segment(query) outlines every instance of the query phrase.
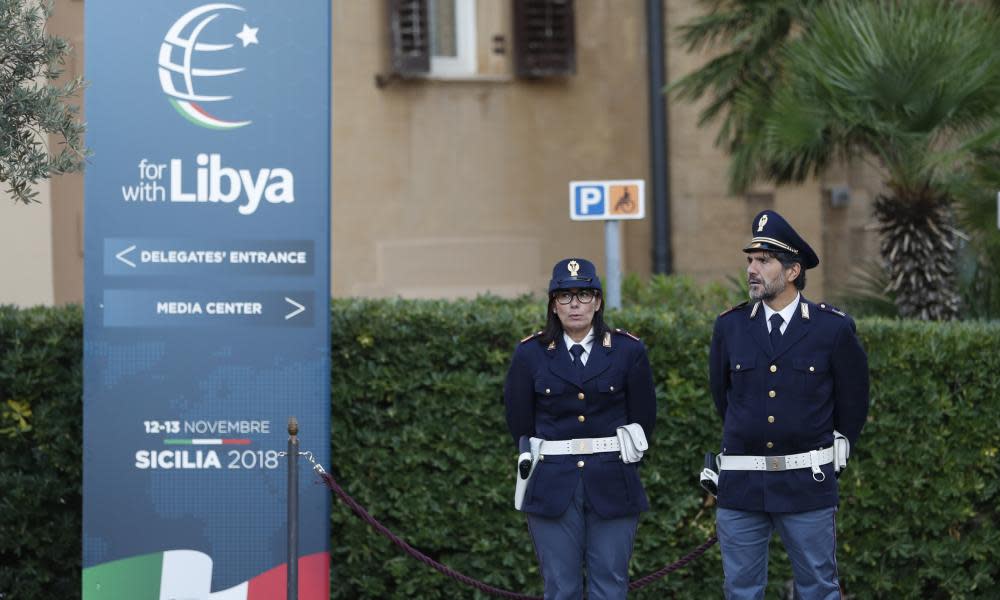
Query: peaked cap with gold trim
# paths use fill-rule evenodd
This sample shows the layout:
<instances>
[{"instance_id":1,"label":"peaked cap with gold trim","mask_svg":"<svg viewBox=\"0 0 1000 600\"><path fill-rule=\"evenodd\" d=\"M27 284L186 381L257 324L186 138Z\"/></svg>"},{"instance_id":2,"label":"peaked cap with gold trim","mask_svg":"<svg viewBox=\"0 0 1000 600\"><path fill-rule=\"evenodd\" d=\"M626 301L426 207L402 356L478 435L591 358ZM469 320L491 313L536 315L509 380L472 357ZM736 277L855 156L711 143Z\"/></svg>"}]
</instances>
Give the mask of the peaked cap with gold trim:
<instances>
[{"instance_id":1,"label":"peaked cap with gold trim","mask_svg":"<svg viewBox=\"0 0 1000 600\"><path fill-rule=\"evenodd\" d=\"M557 290L580 289L590 289L603 290L593 262L580 258L566 258L556 263L552 272L552 277L549 284L549 293Z\"/></svg>"},{"instance_id":2,"label":"peaked cap with gold trim","mask_svg":"<svg viewBox=\"0 0 1000 600\"><path fill-rule=\"evenodd\" d=\"M759 213L754 219L752 225L752 238L750 243L742 250L747 253L757 251L784 252L800 259L804 268L809 269L816 267L819 263L819 258L813 250L781 215L772 210L766 210Z\"/></svg>"}]
</instances>

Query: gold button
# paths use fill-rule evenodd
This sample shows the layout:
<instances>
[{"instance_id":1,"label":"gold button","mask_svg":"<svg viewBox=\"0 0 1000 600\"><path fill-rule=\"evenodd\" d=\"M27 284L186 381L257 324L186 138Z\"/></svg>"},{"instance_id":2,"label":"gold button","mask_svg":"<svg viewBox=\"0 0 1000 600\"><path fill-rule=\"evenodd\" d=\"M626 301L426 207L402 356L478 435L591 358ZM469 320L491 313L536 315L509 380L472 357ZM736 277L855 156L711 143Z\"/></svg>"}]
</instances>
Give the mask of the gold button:
<instances>
[{"instance_id":1,"label":"gold button","mask_svg":"<svg viewBox=\"0 0 1000 600\"><path fill-rule=\"evenodd\" d=\"M810 366L809 369L810 372L814 372L815 371L815 367L814 366Z\"/></svg>"},{"instance_id":2,"label":"gold button","mask_svg":"<svg viewBox=\"0 0 1000 600\"><path fill-rule=\"evenodd\" d=\"M768 392L768 394L770 398L775 398L776 396L776 391L772 390Z\"/></svg>"},{"instance_id":3,"label":"gold button","mask_svg":"<svg viewBox=\"0 0 1000 600\"><path fill-rule=\"evenodd\" d=\"M579 468L583 468L585 463L582 460L577 462L577 467Z\"/></svg>"},{"instance_id":4,"label":"gold button","mask_svg":"<svg viewBox=\"0 0 1000 600\"><path fill-rule=\"evenodd\" d=\"M736 364L735 368L738 370L742 367L741 366L740 364Z\"/></svg>"},{"instance_id":5,"label":"gold button","mask_svg":"<svg viewBox=\"0 0 1000 600\"><path fill-rule=\"evenodd\" d=\"M774 423L775 419L774 416L769 416L768 418L768 422L770 423Z\"/></svg>"},{"instance_id":6,"label":"gold button","mask_svg":"<svg viewBox=\"0 0 1000 600\"><path fill-rule=\"evenodd\" d=\"M578 417L578 421L582 423L583 422L585 422L586 418L584 415L579 415Z\"/></svg>"},{"instance_id":7,"label":"gold button","mask_svg":"<svg viewBox=\"0 0 1000 600\"><path fill-rule=\"evenodd\" d=\"M545 392L547 395L551 393L551 392L550 388L547 388L546 387Z\"/></svg>"},{"instance_id":8,"label":"gold button","mask_svg":"<svg viewBox=\"0 0 1000 600\"><path fill-rule=\"evenodd\" d=\"M583 392L579 392L581 393L578 393L578 398L579 400L583 400L585 399L585 395Z\"/></svg>"},{"instance_id":9,"label":"gold button","mask_svg":"<svg viewBox=\"0 0 1000 600\"><path fill-rule=\"evenodd\" d=\"M776 365L771 365L770 368L770 372L774 373L778 370L777 369Z\"/></svg>"},{"instance_id":10,"label":"gold button","mask_svg":"<svg viewBox=\"0 0 1000 600\"><path fill-rule=\"evenodd\" d=\"M773 448L774 444L771 442L767 442L766 446L770 449L771 448Z\"/></svg>"}]
</instances>

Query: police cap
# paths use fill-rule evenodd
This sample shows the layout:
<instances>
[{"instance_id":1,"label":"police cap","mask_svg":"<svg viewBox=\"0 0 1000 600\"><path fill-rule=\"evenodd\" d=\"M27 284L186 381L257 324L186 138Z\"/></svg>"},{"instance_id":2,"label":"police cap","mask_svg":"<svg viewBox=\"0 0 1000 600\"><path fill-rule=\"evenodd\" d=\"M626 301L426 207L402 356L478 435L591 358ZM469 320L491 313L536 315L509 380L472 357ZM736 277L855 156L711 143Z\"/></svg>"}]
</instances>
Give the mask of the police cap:
<instances>
[{"instance_id":1,"label":"police cap","mask_svg":"<svg viewBox=\"0 0 1000 600\"><path fill-rule=\"evenodd\" d=\"M809 269L816 267L819 263L819 258L813 250L781 215L772 210L764 210L755 217L752 223L752 238L750 242L742 251L749 253L756 251L785 252L800 259L804 268Z\"/></svg>"},{"instance_id":2,"label":"police cap","mask_svg":"<svg viewBox=\"0 0 1000 600\"><path fill-rule=\"evenodd\" d=\"M555 263L549 285L549 293L558 290L575 289L590 289L603 290L594 265L590 261L580 258L567 258Z\"/></svg>"}]
</instances>

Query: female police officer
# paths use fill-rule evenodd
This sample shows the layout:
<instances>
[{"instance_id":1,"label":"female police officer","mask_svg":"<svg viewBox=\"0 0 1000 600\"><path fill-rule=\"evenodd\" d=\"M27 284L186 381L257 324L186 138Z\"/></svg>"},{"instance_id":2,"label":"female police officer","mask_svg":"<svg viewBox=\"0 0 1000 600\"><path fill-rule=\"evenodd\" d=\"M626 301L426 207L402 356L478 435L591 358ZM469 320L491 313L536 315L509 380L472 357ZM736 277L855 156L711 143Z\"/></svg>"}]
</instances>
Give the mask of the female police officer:
<instances>
[{"instance_id":1,"label":"female police officer","mask_svg":"<svg viewBox=\"0 0 1000 600\"><path fill-rule=\"evenodd\" d=\"M637 463L625 464L616 434L618 428L637 422L648 440L652 435L656 413L655 395L648 358L643 343L629 332L608 328L603 321L602 287L592 262L579 258L566 258L555 265L550 284L546 329L523 339L514 352L504 389L507 423L516 444L525 436L543 440L522 503L543 576L546 600L582 599L585 566L589 600L626 598L628 583L628 566L640 511L648 510L648 502L638 475Z\"/></svg>"}]
</instances>

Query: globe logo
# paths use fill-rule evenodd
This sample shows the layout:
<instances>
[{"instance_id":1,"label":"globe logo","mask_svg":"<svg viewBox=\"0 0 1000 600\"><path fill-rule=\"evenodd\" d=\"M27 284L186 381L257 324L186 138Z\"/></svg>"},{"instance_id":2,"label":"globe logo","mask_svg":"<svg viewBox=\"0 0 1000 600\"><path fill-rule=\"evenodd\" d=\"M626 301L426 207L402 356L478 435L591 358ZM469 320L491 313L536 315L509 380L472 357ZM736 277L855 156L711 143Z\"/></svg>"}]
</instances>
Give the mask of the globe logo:
<instances>
[{"instance_id":1,"label":"globe logo","mask_svg":"<svg viewBox=\"0 0 1000 600\"><path fill-rule=\"evenodd\" d=\"M204 107L208 103L221 103L231 100L233 96L218 92L220 78L242 72L243 67L212 68L219 59L211 54L227 51L234 47L236 43L212 43L199 41L206 28L225 11L245 11L241 6L225 3L211 3L192 9L177 20L166 34L160 48L158 64L160 84L170 103L185 119L201 127L216 130L230 130L240 128L250 124L251 120L226 120L215 116ZM258 28L251 28L244 22L242 30L234 34L242 43L243 49L252 44L258 44L257 37ZM197 92L211 86L215 92ZM227 59L232 53L221 55Z\"/></svg>"}]
</instances>

